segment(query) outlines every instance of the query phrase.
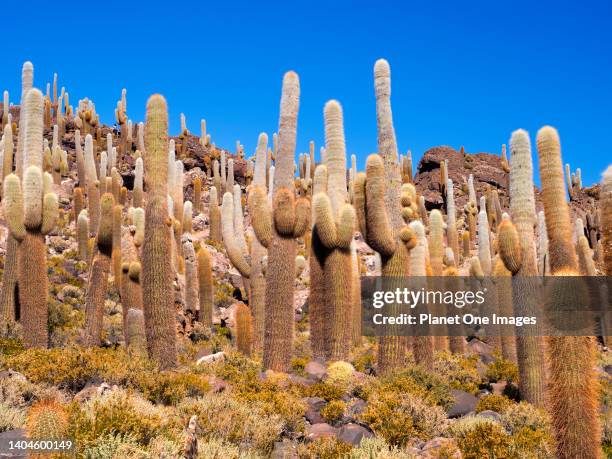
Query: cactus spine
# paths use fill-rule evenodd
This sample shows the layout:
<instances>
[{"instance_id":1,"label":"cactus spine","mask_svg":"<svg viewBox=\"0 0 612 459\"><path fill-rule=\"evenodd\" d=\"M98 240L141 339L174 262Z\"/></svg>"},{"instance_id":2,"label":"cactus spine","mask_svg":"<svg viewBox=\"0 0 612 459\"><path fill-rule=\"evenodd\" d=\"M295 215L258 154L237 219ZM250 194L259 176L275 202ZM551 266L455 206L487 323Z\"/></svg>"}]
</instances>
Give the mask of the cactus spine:
<instances>
[{"instance_id":1,"label":"cactus spine","mask_svg":"<svg viewBox=\"0 0 612 459\"><path fill-rule=\"evenodd\" d=\"M294 194L293 172L300 87L297 74L290 71L284 75L281 103L279 126L279 151L276 157L276 170L273 183L274 191L271 211L265 196L265 190L257 186L252 189L253 205L265 211L253 222L255 233L261 244L268 249L268 274L266 278L266 312L263 362L265 368L277 371L286 371L290 366L293 336L293 301L296 247L295 238L303 235L309 224L309 202L303 198L295 200Z\"/></svg>"},{"instance_id":2,"label":"cactus spine","mask_svg":"<svg viewBox=\"0 0 612 459\"><path fill-rule=\"evenodd\" d=\"M177 361L174 299L172 295L173 274L170 257L171 237L170 230L171 222L168 212L167 186L168 170L167 163L168 141L167 137L168 123L167 105L165 99L159 95L149 97L147 105L147 121L145 129L145 167L150 187L145 216L145 235L142 250L142 280L144 312L149 356L163 368L174 367Z\"/></svg>"},{"instance_id":3,"label":"cactus spine","mask_svg":"<svg viewBox=\"0 0 612 459\"><path fill-rule=\"evenodd\" d=\"M600 458L600 434L597 385L597 377L594 371L595 363L595 345L593 337L547 337L548 379L547 399L556 438L558 458ZM577 265L575 249L571 242L571 227L568 204L565 200L562 162L559 138L556 129L546 126L538 132L537 143L546 225L549 238L550 266L552 275L577 275Z\"/></svg>"},{"instance_id":4,"label":"cactus spine","mask_svg":"<svg viewBox=\"0 0 612 459\"><path fill-rule=\"evenodd\" d=\"M101 197L100 208L100 220L96 240L96 244L97 250L92 263L89 275L89 281L86 298L85 346L96 346L100 345L105 300L107 291L108 277L111 267L111 259L113 248L113 227L114 220L113 216L114 202L114 198L111 193L106 193Z\"/></svg>"}]
</instances>

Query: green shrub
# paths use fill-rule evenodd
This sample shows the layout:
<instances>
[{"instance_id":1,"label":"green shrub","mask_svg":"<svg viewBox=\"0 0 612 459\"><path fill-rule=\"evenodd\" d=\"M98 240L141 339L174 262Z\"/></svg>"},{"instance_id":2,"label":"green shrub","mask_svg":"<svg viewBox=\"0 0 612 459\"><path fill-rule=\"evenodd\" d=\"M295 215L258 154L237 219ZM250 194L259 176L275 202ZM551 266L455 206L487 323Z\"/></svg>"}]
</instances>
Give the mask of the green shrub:
<instances>
[{"instance_id":1,"label":"green shrub","mask_svg":"<svg viewBox=\"0 0 612 459\"><path fill-rule=\"evenodd\" d=\"M479 400L477 404L475 410L477 414L483 411L490 410L498 413L502 413L508 408L514 404L511 400L506 397L502 395L490 394L491 395L486 395Z\"/></svg>"},{"instance_id":2,"label":"green shrub","mask_svg":"<svg viewBox=\"0 0 612 459\"><path fill-rule=\"evenodd\" d=\"M448 381L452 388L475 394L476 394L482 381L477 369L477 364L478 360L477 356L466 357L461 355L453 354L446 352L441 352L436 354L436 359L434 363L434 371L443 378Z\"/></svg>"},{"instance_id":3,"label":"green shrub","mask_svg":"<svg viewBox=\"0 0 612 459\"><path fill-rule=\"evenodd\" d=\"M468 417L461 419L453 424L450 431L456 440L464 459L499 458L509 458L511 450L511 438L504 430L501 425L489 419L474 417Z\"/></svg>"},{"instance_id":4,"label":"green shrub","mask_svg":"<svg viewBox=\"0 0 612 459\"><path fill-rule=\"evenodd\" d=\"M304 396L309 397L319 397L329 401L341 399L345 395L345 391L343 388L336 386L323 382L320 382L307 387L303 388Z\"/></svg>"},{"instance_id":5,"label":"green shrub","mask_svg":"<svg viewBox=\"0 0 612 459\"><path fill-rule=\"evenodd\" d=\"M349 457L351 459L414 459L414 454L409 453L395 446L392 446L385 442L385 440L379 437L372 438L363 438L359 446L351 450Z\"/></svg>"},{"instance_id":6,"label":"green shrub","mask_svg":"<svg viewBox=\"0 0 612 459\"><path fill-rule=\"evenodd\" d=\"M0 400L0 432L3 432L23 427L25 423L26 415L25 410L20 408L15 407L4 401Z\"/></svg>"},{"instance_id":7,"label":"green shrub","mask_svg":"<svg viewBox=\"0 0 612 459\"><path fill-rule=\"evenodd\" d=\"M327 369L327 375L325 379L326 383L342 388L346 391L352 382L353 376L355 369L350 363L341 361L337 361L330 364Z\"/></svg>"},{"instance_id":8,"label":"green shrub","mask_svg":"<svg viewBox=\"0 0 612 459\"><path fill-rule=\"evenodd\" d=\"M252 404L234 399L229 394L221 394L211 394L195 399L187 399L178 405L177 410L180 420L179 427L184 427L192 415L196 415L201 434L204 439L219 438L242 448L253 448L263 453L270 453L275 442L279 439L283 429L283 421L278 414L265 415L259 407Z\"/></svg>"},{"instance_id":9,"label":"green shrub","mask_svg":"<svg viewBox=\"0 0 612 459\"><path fill-rule=\"evenodd\" d=\"M308 444L303 444L298 447L298 457L301 459L340 459L345 457L350 453L352 446L333 437L329 436L323 436Z\"/></svg>"},{"instance_id":10,"label":"green shrub","mask_svg":"<svg viewBox=\"0 0 612 459\"><path fill-rule=\"evenodd\" d=\"M413 394L378 391L369 398L366 409L359 416L360 420L368 424L371 429L378 435L382 436L388 443L398 446L404 446L416 438L422 441L426 441L440 434L446 429L447 419L445 411L440 407Z\"/></svg>"},{"instance_id":11,"label":"green shrub","mask_svg":"<svg viewBox=\"0 0 612 459\"><path fill-rule=\"evenodd\" d=\"M346 408L346 403L340 400L333 400L328 403L322 408L320 413L323 417L328 423L333 423L341 420L344 415Z\"/></svg>"},{"instance_id":12,"label":"green shrub","mask_svg":"<svg viewBox=\"0 0 612 459\"><path fill-rule=\"evenodd\" d=\"M516 382L518 379L518 368L516 364L497 355L496 359L489 365L487 369L486 376L490 381L499 381Z\"/></svg>"}]
</instances>

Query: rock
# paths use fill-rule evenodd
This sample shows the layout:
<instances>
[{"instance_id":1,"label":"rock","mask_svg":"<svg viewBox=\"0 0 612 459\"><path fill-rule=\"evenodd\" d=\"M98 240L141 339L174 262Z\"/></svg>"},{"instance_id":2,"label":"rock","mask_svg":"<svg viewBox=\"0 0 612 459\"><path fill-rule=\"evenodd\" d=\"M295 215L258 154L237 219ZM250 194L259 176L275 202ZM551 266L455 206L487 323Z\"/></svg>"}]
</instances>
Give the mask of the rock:
<instances>
[{"instance_id":1,"label":"rock","mask_svg":"<svg viewBox=\"0 0 612 459\"><path fill-rule=\"evenodd\" d=\"M274 447L270 457L272 459L297 459L298 457L296 445L288 440L282 440L284 441L274 443Z\"/></svg>"},{"instance_id":2,"label":"rock","mask_svg":"<svg viewBox=\"0 0 612 459\"><path fill-rule=\"evenodd\" d=\"M501 415L498 413L494 411L490 410L485 410L481 412L480 411L477 416L488 419L490 419L496 422L501 423Z\"/></svg>"},{"instance_id":3,"label":"rock","mask_svg":"<svg viewBox=\"0 0 612 459\"><path fill-rule=\"evenodd\" d=\"M325 376L327 370L325 365L317 361L310 361L305 365L304 371L310 378L318 381L322 380Z\"/></svg>"},{"instance_id":4,"label":"rock","mask_svg":"<svg viewBox=\"0 0 612 459\"><path fill-rule=\"evenodd\" d=\"M340 440L355 446L358 446L363 438L370 438L374 436L372 432L360 425L352 423L350 423L341 427L336 437Z\"/></svg>"},{"instance_id":5,"label":"rock","mask_svg":"<svg viewBox=\"0 0 612 459\"><path fill-rule=\"evenodd\" d=\"M289 381L295 384L301 385L304 386L310 386L314 384L314 381L305 377L293 374L289 374Z\"/></svg>"},{"instance_id":6,"label":"rock","mask_svg":"<svg viewBox=\"0 0 612 459\"><path fill-rule=\"evenodd\" d=\"M101 396L106 392L112 390L111 386L105 382L99 384L89 383L80 391L74 396L73 400L80 403L84 402L94 397Z\"/></svg>"},{"instance_id":7,"label":"rock","mask_svg":"<svg viewBox=\"0 0 612 459\"><path fill-rule=\"evenodd\" d=\"M313 441L324 436L329 436L336 437L339 430L326 423L317 423L306 428L306 441Z\"/></svg>"},{"instance_id":8,"label":"rock","mask_svg":"<svg viewBox=\"0 0 612 459\"><path fill-rule=\"evenodd\" d=\"M451 459L461 459L462 457L461 453L453 439L440 437L436 437L425 443L421 449L419 457L433 459L442 457L440 454L442 449L445 454L443 457Z\"/></svg>"},{"instance_id":9,"label":"rock","mask_svg":"<svg viewBox=\"0 0 612 459\"><path fill-rule=\"evenodd\" d=\"M223 351L217 353L202 357L197 360L196 364L198 365L203 364L207 364L219 361L223 361L225 355Z\"/></svg>"},{"instance_id":10,"label":"rock","mask_svg":"<svg viewBox=\"0 0 612 459\"><path fill-rule=\"evenodd\" d=\"M0 371L0 379L9 378L24 382L26 382L27 378L22 374L13 370L9 369L10 370Z\"/></svg>"},{"instance_id":11,"label":"rock","mask_svg":"<svg viewBox=\"0 0 612 459\"><path fill-rule=\"evenodd\" d=\"M612 375L612 365L606 365L604 368L604 370L608 375Z\"/></svg>"},{"instance_id":12,"label":"rock","mask_svg":"<svg viewBox=\"0 0 612 459\"><path fill-rule=\"evenodd\" d=\"M505 381L499 381L491 384L492 389L492 393L496 395L502 395L508 383Z\"/></svg>"},{"instance_id":13,"label":"rock","mask_svg":"<svg viewBox=\"0 0 612 459\"><path fill-rule=\"evenodd\" d=\"M367 406L367 403L363 400L359 398L354 398L349 402L347 412L347 416L353 418L357 416L363 412Z\"/></svg>"},{"instance_id":14,"label":"rock","mask_svg":"<svg viewBox=\"0 0 612 459\"><path fill-rule=\"evenodd\" d=\"M23 441L27 440L26 435L25 429L13 429L15 430L10 430L0 433L0 457L4 458L4 457L8 458L17 459L24 459L28 457L27 451L21 450L23 451L18 450L10 449L9 441Z\"/></svg>"},{"instance_id":15,"label":"rock","mask_svg":"<svg viewBox=\"0 0 612 459\"><path fill-rule=\"evenodd\" d=\"M309 397L305 399L307 405L307 409L305 414L305 418L312 424L318 424L325 423L324 419L320 413L321 409L328 403L322 398L318 397Z\"/></svg>"},{"instance_id":16,"label":"rock","mask_svg":"<svg viewBox=\"0 0 612 459\"><path fill-rule=\"evenodd\" d=\"M450 394L455 398L455 402L448 412L448 417L453 418L463 416L475 410L478 400L475 396L471 394L464 391L453 389Z\"/></svg>"}]
</instances>

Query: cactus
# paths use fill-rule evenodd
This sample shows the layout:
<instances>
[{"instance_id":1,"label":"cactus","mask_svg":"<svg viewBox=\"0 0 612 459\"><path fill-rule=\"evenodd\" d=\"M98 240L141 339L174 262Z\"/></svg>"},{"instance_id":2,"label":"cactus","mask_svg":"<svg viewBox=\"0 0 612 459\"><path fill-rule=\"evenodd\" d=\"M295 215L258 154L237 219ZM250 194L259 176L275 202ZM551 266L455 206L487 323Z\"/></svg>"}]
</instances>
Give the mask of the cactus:
<instances>
[{"instance_id":1,"label":"cactus","mask_svg":"<svg viewBox=\"0 0 612 459\"><path fill-rule=\"evenodd\" d=\"M129 346L128 349L130 353L135 353L138 355L146 355L146 339L144 314L142 310L138 309L128 309L126 319L125 336L126 344Z\"/></svg>"},{"instance_id":2,"label":"cactus","mask_svg":"<svg viewBox=\"0 0 612 459\"><path fill-rule=\"evenodd\" d=\"M212 265L210 253L206 247L201 246L197 254L198 285L199 295L199 302L200 300L198 319L203 325L208 327L212 326L213 302L214 295L213 292L212 269Z\"/></svg>"},{"instance_id":3,"label":"cactus","mask_svg":"<svg viewBox=\"0 0 612 459\"><path fill-rule=\"evenodd\" d=\"M132 203L133 207L137 207L144 208L143 176L144 170L143 158L137 158L135 164L134 186L133 187Z\"/></svg>"},{"instance_id":4,"label":"cactus","mask_svg":"<svg viewBox=\"0 0 612 459\"><path fill-rule=\"evenodd\" d=\"M12 172L13 166L13 135L12 130L10 124L6 124L3 131L4 133L2 138L3 142L3 157L2 168L3 166L2 179Z\"/></svg>"},{"instance_id":5,"label":"cactus","mask_svg":"<svg viewBox=\"0 0 612 459\"><path fill-rule=\"evenodd\" d=\"M87 209L83 209L79 214L77 221L77 228L78 250L79 255L82 260L89 261L89 252L88 248L89 240L89 221Z\"/></svg>"},{"instance_id":6,"label":"cactus","mask_svg":"<svg viewBox=\"0 0 612 459\"><path fill-rule=\"evenodd\" d=\"M111 268L111 259L113 248L113 232L114 220L113 215L114 199L111 193L105 193L102 197L100 203L100 220L96 240L96 246L97 250L92 263L89 275L89 282L86 297L85 339L84 344L88 346L100 346L104 307L107 291L108 274Z\"/></svg>"},{"instance_id":7,"label":"cactus","mask_svg":"<svg viewBox=\"0 0 612 459\"><path fill-rule=\"evenodd\" d=\"M69 418L68 414L62 405L55 400L48 399L39 401L33 404L28 413L26 421L26 435L29 440L38 441L47 441L51 440L60 441L65 440L68 434L69 426Z\"/></svg>"},{"instance_id":8,"label":"cactus","mask_svg":"<svg viewBox=\"0 0 612 459\"><path fill-rule=\"evenodd\" d=\"M543 276L549 274L550 270L548 252L548 238L546 228L546 224L545 220L544 211L540 211L537 216L538 220L538 243L537 247L538 269L539 274Z\"/></svg>"},{"instance_id":9,"label":"cactus","mask_svg":"<svg viewBox=\"0 0 612 459\"><path fill-rule=\"evenodd\" d=\"M93 147L93 138L89 133L85 138L85 163L86 181L88 200L88 208L90 220L90 229L92 233L96 233L98 228L100 211L100 186L97 175Z\"/></svg>"},{"instance_id":10,"label":"cactus","mask_svg":"<svg viewBox=\"0 0 612 459\"><path fill-rule=\"evenodd\" d=\"M53 193L48 191L50 177L43 175L42 168L43 142L43 95L38 89L31 89L25 98L24 117L27 117L26 131L23 135L23 152L22 156L24 175L22 182L17 175L12 174L6 177L4 184L3 204L5 216L12 238L19 242L17 254L19 305L19 314L24 330L24 343L26 347L46 347L48 343L47 321L48 313L47 305L48 283L46 264L46 254L45 235L52 231L58 218L58 197ZM6 263L11 260L8 253Z\"/></svg>"},{"instance_id":11,"label":"cactus","mask_svg":"<svg viewBox=\"0 0 612 459\"><path fill-rule=\"evenodd\" d=\"M561 458L600 458L600 434L597 383L597 377L595 371L595 343L593 337L567 336L565 337L547 337L548 381L547 389L548 409L550 413L557 446L557 455ZM547 126L539 130L537 137L537 144L544 209L549 240L550 266L552 275L577 275L577 263L575 249L571 242L571 225L569 215L569 208L564 195L563 167L558 133L554 128ZM565 292L558 292L566 296Z\"/></svg>"},{"instance_id":12,"label":"cactus","mask_svg":"<svg viewBox=\"0 0 612 459\"><path fill-rule=\"evenodd\" d=\"M456 219L456 210L454 198L454 186L452 180L448 179L446 183L446 192L447 214L447 239L449 247L453 250L453 253L459 253L459 246Z\"/></svg>"},{"instance_id":13,"label":"cactus","mask_svg":"<svg viewBox=\"0 0 612 459\"><path fill-rule=\"evenodd\" d=\"M193 209L197 215L198 214L201 213L202 209L201 199L202 191L202 179L199 177L195 177L193 181Z\"/></svg>"},{"instance_id":14,"label":"cactus","mask_svg":"<svg viewBox=\"0 0 612 459\"><path fill-rule=\"evenodd\" d=\"M608 166L602 177L600 197L600 216L602 231L601 240L603 255L603 270L606 276L612 276L612 166Z\"/></svg>"},{"instance_id":15,"label":"cactus","mask_svg":"<svg viewBox=\"0 0 612 459\"><path fill-rule=\"evenodd\" d=\"M293 168L296 138L297 116L299 105L299 78L294 72L287 72L283 80L279 128L279 141L280 149L276 157L276 171L273 184L274 191L272 209L270 209L264 189L259 186L254 186L250 196L253 201L253 207L263 210L252 223L257 238L262 245L268 248L268 276L266 276L266 312L263 362L265 368L277 371L286 371L290 366L293 336L293 300L296 246L295 238L303 236L309 224L309 203L304 197L295 201L293 183Z\"/></svg>"},{"instance_id":16,"label":"cactus","mask_svg":"<svg viewBox=\"0 0 612 459\"><path fill-rule=\"evenodd\" d=\"M510 209L512 216L512 223L505 214L498 229L498 243L500 256L506 268L515 276L522 278L523 285L537 276L533 229L536 221L535 202L533 187L533 169L531 157L531 147L528 135L525 130L518 130L512 133L510 144ZM544 402L544 367L541 338L537 336L523 336L519 333L516 339L516 348L520 379L520 390L522 398L538 406L542 406ZM538 298L533 298L533 289L513 289L512 300L516 315L522 316L536 314Z\"/></svg>"},{"instance_id":17,"label":"cactus","mask_svg":"<svg viewBox=\"0 0 612 459\"><path fill-rule=\"evenodd\" d=\"M440 190L443 195L446 195L446 189L448 182L449 177L448 176L447 160L442 160L440 163L440 167L439 169L440 173L439 182Z\"/></svg>"},{"instance_id":18,"label":"cactus","mask_svg":"<svg viewBox=\"0 0 612 459\"><path fill-rule=\"evenodd\" d=\"M492 266L491 263L491 253L490 242L489 223L488 218L484 203L486 198L481 197L481 209L478 215L478 255L481 267L485 276L490 275Z\"/></svg>"},{"instance_id":19,"label":"cactus","mask_svg":"<svg viewBox=\"0 0 612 459\"><path fill-rule=\"evenodd\" d=\"M462 234L462 244L463 258L466 259L470 258L471 253L471 249L470 238L471 240L470 231L465 230Z\"/></svg>"},{"instance_id":20,"label":"cactus","mask_svg":"<svg viewBox=\"0 0 612 459\"><path fill-rule=\"evenodd\" d=\"M209 237L212 241L219 242L222 240L221 208L219 208L217 192L218 188L214 186L210 188L209 201Z\"/></svg>"},{"instance_id":21,"label":"cactus","mask_svg":"<svg viewBox=\"0 0 612 459\"><path fill-rule=\"evenodd\" d=\"M430 237L429 242L431 267L433 276L441 276L443 269L444 241L444 223L442 215L439 210L435 209L430 212Z\"/></svg>"},{"instance_id":22,"label":"cactus","mask_svg":"<svg viewBox=\"0 0 612 459\"><path fill-rule=\"evenodd\" d=\"M235 203L233 193L226 192L223 197L222 212L222 224L223 240L227 254L231 262L245 279L250 278L251 267L248 259L237 237L235 224L236 220L235 215L238 212L242 213L242 209L235 209Z\"/></svg>"},{"instance_id":23,"label":"cactus","mask_svg":"<svg viewBox=\"0 0 612 459\"><path fill-rule=\"evenodd\" d=\"M227 170L226 187L226 191L231 193L233 191L234 185L234 160L230 158L227 162Z\"/></svg>"},{"instance_id":24,"label":"cactus","mask_svg":"<svg viewBox=\"0 0 612 459\"><path fill-rule=\"evenodd\" d=\"M266 249L256 237L251 242L251 253L250 296L249 303L253 317L253 325L254 329L253 338L253 347L258 352L263 349L264 326L265 320L265 296L266 280L262 268L262 261L266 254ZM267 146L268 138L265 133L261 133L258 138L255 165L253 177L253 187L258 187L265 195L266 189L267 155ZM252 216L259 215L256 210L251 208L252 201L249 195L248 203L250 212ZM263 218L270 218L266 216Z\"/></svg>"},{"instance_id":25,"label":"cactus","mask_svg":"<svg viewBox=\"0 0 612 459\"><path fill-rule=\"evenodd\" d=\"M579 269L580 273L585 276L596 276L597 272L593 258L593 252L589 245L588 239L583 235L579 235L576 247L577 255L578 253Z\"/></svg>"},{"instance_id":26,"label":"cactus","mask_svg":"<svg viewBox=\"0 0 612 459\"><path fill-rule=\"evenodd\" d=\"M320 243L316 245L314 254L323 268L323 281L325 285L324 305L322 309L324 317L320 319L324 322L325 357L334 360L347 360L352 338L352 280L353 274L351 247L355 225L355 213L353 207L347 203L348 199L346 177L346 157L341 104L333 100L327 103L324 110L326 146L325 162L327 173L327 192L318 191L313 197L313 212L314 218L313 233L317 232L317 238Z\"/></svg>"},{"instance_id":27,"label":"cactus","mask_svg":"<svg viewBox=\"0 0 612 459\"><path fill-rule=\"evenodd\" d=\"M250 357L252 344L252 337L253 333L251 312L248 306L240 302L237 308L235 317L236 325L236 345L239 351L245 355Z\"/></svg>"},{"instance_id":28,"label":"cactus","mask_svg":"<svg viewBox=\"0 0 612 459\"><path fill-rule=\"evenodd\" d=\"M114 283L117 290L120 292L122 255L121 249L122 229L122 205L114 205L112 212L112 262L114 279Z\"/></svg>"},{"instance_id":29,"label":"cactus","mask_svg":"<svg viewBox=\"0 0 612 459\"><path fill-rule=\"evenodd\" d=\"M182 222L182 227L183 233L191 233L193 225L193 207L191 201L186 201L184 204Z\"/></svg>"},{"instance_id":30,"label":"cactus","mask_svg":"<svg viewBox=\"0 0 612 459\"><path fill-rule=\"evenodd\" d=\"M199 289L199 285L195 251L190 236L186 234L184 234L181 240L185 262L185 311L191 311L194 317L197 315L197 312L200 308Z\"/></svg>"},{"instance_id":31,"label":"cactus","mask_svg":"<svg viewBox=\"0 0 612 459\"><path fill-rule=\"evenodd\" d=\"M143 303L149 356L163 368L174 367L177 361L174 299L172 285L173 279L171 261L168 256L171 247L170 220L168 212L167 187L168 170L167 163L168 141L167 137L168 121L166 100L160 94L149 97L147 105L147 121L145 129L145 170L148 178L149 194L145 215L145 235L142 250L142 277Z\"/></svg>"}]
</instances>

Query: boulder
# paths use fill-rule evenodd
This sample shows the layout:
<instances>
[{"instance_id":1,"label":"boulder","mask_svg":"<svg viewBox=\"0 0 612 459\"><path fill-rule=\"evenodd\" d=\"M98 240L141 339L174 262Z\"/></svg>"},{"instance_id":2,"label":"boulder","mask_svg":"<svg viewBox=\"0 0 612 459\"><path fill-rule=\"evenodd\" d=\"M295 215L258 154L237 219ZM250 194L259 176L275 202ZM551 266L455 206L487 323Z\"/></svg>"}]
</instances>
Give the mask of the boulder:
<instances>
[{"instance_id":1,"label":"boulder","mask_svg":"<svg viewBox=\"0 0 612 459\"><path fill-rule=\"evenodd\" d=\"M319 438L326 436L336 437L339 430L326 423L316 423L306 428L305 437L307 441L313 441Z\"/></svg>"},{"instance_id":2,"label":"boulder","mask_svg":"<svg viewBox=\"0 0 612 459\"><path fill-rule=\"evenodd\" d=\"M461 459L462 457L461 453L453 439L437 437L430 440L424 444L419 455L419 457L431 459L443 457L440 454L443 450L445 458L452 459Z\"/></svg>"},{"instance_id":3,"label":"boulder","mask_svg":"<svg viewBox=\"0 0 612 459\"><path fill-rule=\"evenodd\" d=\"M363 438L370 438L374 436L372 432L360 425L353 423L349 423L341 427L338 432L337 437L340 440L355 446L358 446Z\"/></svg>"},{"instance_id":4,"label":"boulder","mask_svg":"<svg viewBox=\"0 0 612 459\"><path fill-rule=\"evenodd\" d=\"M305 365L304 371L308 377L314 380L319 381L325 377L327 369L325 365L320 362L316 361L310 361Z\"/></svg>"},{"instance_id":5,"label":"boulder","mask_svg":"<svg viewBox=\"0 0 612 459\"><path fill-rule=\"evenodd\" d=\"M451 390L451 394L455 400L455 402L448 412L448 418L454 418L463 416L475 410L478 400L475 396L467 392L459 390L455 389Z\"/></svg>"}]
</instances>

